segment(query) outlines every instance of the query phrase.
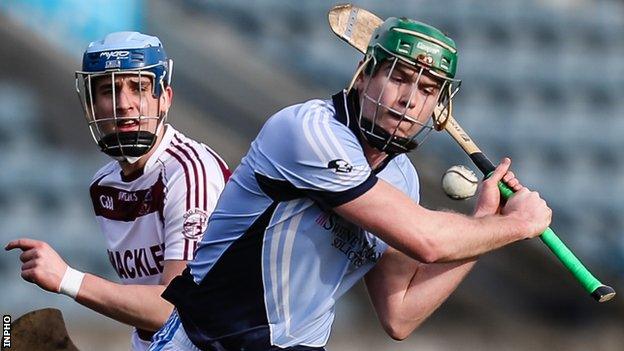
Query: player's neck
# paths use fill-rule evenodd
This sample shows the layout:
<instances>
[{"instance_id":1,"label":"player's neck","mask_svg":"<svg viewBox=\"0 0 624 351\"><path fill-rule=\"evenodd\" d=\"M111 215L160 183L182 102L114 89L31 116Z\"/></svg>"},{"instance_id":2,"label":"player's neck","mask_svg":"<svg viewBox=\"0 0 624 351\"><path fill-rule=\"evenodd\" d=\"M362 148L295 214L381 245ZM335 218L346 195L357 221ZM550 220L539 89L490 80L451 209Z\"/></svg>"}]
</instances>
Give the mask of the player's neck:
<instances>
[{"instance_id":1,"label":"player's neck","mask_svg":"<svg viewBox=\"0 0 624 351\"><path fill-rule=\"evenodd\" d=\"M131 163L124 161L119 161L120 166L122 170L123 175L127 177L133 175L137 172L140 172L143 168L156 147L155 145L150 152L140 158L135 163Z\"/></svg>"},{"instance_id":2,"label":"player's neck","mask_svg":"<svg viewBox=\"0 0 624 351\"><path fill-rule=\"evenodd\" d=\"M377 149L371 146L367 143L363 143L364 154L370 166L373 170L377 168L382 165L384 160L388 157L388 154Z\"/></svg>"}]
</instances>

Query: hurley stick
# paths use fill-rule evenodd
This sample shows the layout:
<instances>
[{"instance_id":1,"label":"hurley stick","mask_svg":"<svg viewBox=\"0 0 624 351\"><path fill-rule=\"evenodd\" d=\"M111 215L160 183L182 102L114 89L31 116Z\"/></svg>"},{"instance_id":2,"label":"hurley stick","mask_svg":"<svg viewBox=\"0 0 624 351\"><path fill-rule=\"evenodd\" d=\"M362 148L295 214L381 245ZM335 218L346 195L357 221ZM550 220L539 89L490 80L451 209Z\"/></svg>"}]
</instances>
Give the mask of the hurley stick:
<instances>
[{"instance_id":1,"label":"hurley stick","mask_svg":"<svg viewBox=\"0 0 624 351\"><path fill-rule=\"evenodd\" d=\"M330 10L328 17L331 29L338 36L361 52L365 53L371 36L375 29L383 22L380 18L366 10L357 7L350 4L336 6ZM614 289L603 284L591 274L588 270L557 236L551 229L547 228L540 236L540 238L594 299L600 302L609 301L615 294ZM451 115L449 115L445 128L450 135L469 156L474 163L483 173L487 177L494 171L495 167L492 163L481 151L469 136ZM502 197L506 199L513 195L513 191L503 183L499 182L499 187Z\"/></svg>"}]
</instances>

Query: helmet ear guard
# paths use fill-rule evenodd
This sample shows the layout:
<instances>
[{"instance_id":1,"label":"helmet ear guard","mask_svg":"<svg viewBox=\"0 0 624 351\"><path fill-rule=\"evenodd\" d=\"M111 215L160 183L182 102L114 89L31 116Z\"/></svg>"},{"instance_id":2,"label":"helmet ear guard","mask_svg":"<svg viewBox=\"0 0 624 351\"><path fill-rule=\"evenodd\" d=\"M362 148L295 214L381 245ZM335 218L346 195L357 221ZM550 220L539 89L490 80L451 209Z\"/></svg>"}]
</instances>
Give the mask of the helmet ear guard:
<instances>
[{"instance_id":1,"label":"helmet ear guard","mask_svg":"<svg viewBox=\"0 0 624 351\"><path fill-rule=\"evenodd\" d=\"M166 86L170 86L171 84L173 72L173 60L169 58L167 60L167 64L168 72L165 73L166 79Z\"/></svg>"},{"instance_id":2,"label":"helmet ear guard","mask_svg":"<svg viewBox=\"0 0 624 351\"><path fill-rule=\"evenodd\" d=\"M434 123L434 129L437 131L442 131L445 129L450 116L452 116L453 108L453 98L459 91L461 85L461 81L456 81L456 85L454 88L451 84L447 84L439 99L438 104L434 110L432 116Z\"/></svg>"}]
</instances>

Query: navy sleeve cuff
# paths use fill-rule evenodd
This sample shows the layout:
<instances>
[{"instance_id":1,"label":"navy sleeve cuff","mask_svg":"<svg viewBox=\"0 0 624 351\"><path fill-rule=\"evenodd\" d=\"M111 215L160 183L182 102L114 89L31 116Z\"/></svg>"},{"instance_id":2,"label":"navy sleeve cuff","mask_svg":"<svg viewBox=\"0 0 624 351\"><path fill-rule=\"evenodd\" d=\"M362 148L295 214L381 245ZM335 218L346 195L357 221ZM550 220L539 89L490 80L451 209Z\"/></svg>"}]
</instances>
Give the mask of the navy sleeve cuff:
<instances>
[{"instance_id":1,"label":"navy sleeve cuff","mask_svg":"<svg viewBox=\"0 0 624 351\"><path fill-rule=\"evenodd\" d=\"M341 192L317 191L309 190L305 191L308 196L324 207L330 209L339 206L359 197L372 188L377 182L378 178L375 174L371 172L370 176L362 183L355 187Z\"/></svg>"}]
</instances>

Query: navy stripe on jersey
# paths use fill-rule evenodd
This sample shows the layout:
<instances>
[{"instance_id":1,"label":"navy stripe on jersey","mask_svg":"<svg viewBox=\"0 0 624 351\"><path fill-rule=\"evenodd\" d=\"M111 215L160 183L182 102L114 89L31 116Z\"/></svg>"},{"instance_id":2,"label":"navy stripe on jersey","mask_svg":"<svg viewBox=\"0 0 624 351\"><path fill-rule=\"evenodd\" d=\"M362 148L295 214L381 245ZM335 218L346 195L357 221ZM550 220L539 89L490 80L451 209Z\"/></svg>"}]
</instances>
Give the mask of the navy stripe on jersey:
<instances>
[{"instance_id":1,"label":"navy stripe on jersey","mask_svg":"<svg viewBox=\"0 0 624 351\"><path fill-rule=\"evenodd\" d=\"M166 152L176 159L182 166L184 171L186 187L187 190L186 195L186 209L187 211L191 208L190 189L191 188L188 168L186 164L181 158L180 156L170 149L167 149Z\"/></svg>"},{"instance_id":2,"label":"navy stripe on jersey","mask_svg":"<svg viewBox=\"0 0 624 351\"><path fill-rule=\"evenodd\" d=\"M193 172L194 180L191 184L195 190L195 203L194 207L197 208L199 207L199 186L200 182L198 178L198 172L197 167L195 161L189 154L181 145L172 143L173 147L180 151L184 155L191 165ZM191 193L191 189L187 187L187 191Z\"/></svg>"},{"instance_id":3,"label":"navy stripe on jersey","mask_svg":"<svg viewBox=\"0 0 624 351\"><path fill-rule=\"evenodd\" d=\"M183 142L178 136L179 135L174 135L174 137L180 144L184 144L193 154L198 162L201 168L202 175L205 183L207 181L206 169L204 165L204 164L199 155L195 149L191 144L187 142ZM207 207L207 188L208 187L204 186L203 197L203 207L200 207L205 210ZM196 198L198 195L198 190L196 186Z\"/></svg>"},{"instance_id":4,"label":"navy stripe on jersey","mask_svg":"<svg viewBox=\"0 0 624 351\"><path fill-rule=\"evenodd\" d=\"M219 166L225 183L228 181L232 173L226 163L218 154L208 147L204 145L205 149L216 159Z\"/></svg>"},{"instance_id":5,"label":"navy stripe on jersey","mask_svg":"<svg viewBox=\"0 0 624 351\"><path fill-rule=\"evenodd\" d=\"M262 247L265 231L278 203L274 201L254 222L245 233L232 243L198 285L194 280L189 268L185 269L182 275L173 279L167 289L163 292L162 297L174 304L178 311L186 332L191 340L199 347L210 344L215 338L267 325L262 276Z\"/></svg>"},{"instance_id":6,"label":"navy stripe on jersey","mask_svg":"<svg viewBox=\"0 0 624 351\"><path fill-rule=\"evenodd\" d=\"M288 201L299 198L308 197L312 199L323 208L330 209L339 206L356 198L368 191L377 183L378 179L376 175L372 173L363 183L353 188L344 191L336 192L305 189L299 189L289 182L285 180L281 180L273 179L255 172L255 178L263 192L269 196L273 201Z\"/></svg>"},{"instance_id":7,"label":"navy stripe on jersey","mask_svg":"<svg viewBox=\"0 0 624 351\"><path fill-rule=\"evenodd\" d=\"M183 252L184 250L184 255L183 259L185 260L189 260L188 254L189 244L189 239L185 238L184 239L184 247Z\"/></svg>"}]
</instances>

